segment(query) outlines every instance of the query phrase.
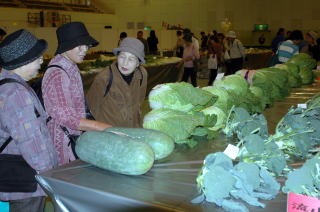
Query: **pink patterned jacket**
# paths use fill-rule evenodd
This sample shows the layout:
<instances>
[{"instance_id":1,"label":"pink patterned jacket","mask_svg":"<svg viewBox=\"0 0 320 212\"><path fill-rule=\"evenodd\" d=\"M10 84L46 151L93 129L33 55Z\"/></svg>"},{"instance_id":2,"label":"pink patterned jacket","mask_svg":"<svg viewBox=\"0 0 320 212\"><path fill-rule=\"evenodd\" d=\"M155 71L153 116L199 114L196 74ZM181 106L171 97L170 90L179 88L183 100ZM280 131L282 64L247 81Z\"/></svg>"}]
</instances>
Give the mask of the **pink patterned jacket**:
<instances>
[{"instance_id":1,"label":"pink patterned jacket","mask_svg":"<svg viewBox=\"0 0 320 212\"><path fill-rule=\"evenodd\" d=\"M49 65L60 65L65 71L62 70L56 67L49 68L45 73L42 83L42 90L45 108L47 112L53 119L48 123L48 127L53 138L54 144L58 154L59 165L65 164L76 159L75 158L69 145L68 147L69 140L63 131L60 126L65 126L71 134L75 134L79 135L82 133L78 129L81 118L85 118L85 104L83 86L81 76L77 65L71 62L61 55L58 54L50 61Z\"/></svg>"}]
</instances>

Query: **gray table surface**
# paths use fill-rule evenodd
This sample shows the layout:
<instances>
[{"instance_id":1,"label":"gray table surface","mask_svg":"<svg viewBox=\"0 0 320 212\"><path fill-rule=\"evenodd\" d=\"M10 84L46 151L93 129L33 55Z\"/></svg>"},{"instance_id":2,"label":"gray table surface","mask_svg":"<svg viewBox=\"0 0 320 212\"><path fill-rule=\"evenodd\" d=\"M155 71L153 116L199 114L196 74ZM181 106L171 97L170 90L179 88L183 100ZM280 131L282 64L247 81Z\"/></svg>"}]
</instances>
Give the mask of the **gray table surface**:
<instances>
[{"instance_id":1,"label":"gray table surface","mask_svg":"<svg viewBox=\"0 0 320 212\"><path fill-rule=\"evenodd\" d=\"M144 175L136 176L127 176L100 169L79 160L74 161L68 164L46 172L39 175L38 179L41 185L53 200L56 211L66 211L89 212L110 211L114 212L133 211L186 211L195 212L224 211L212 203L192 204L189 202L198 195L198 191L195 181L205 156L210 153L224 150L229 141L222 135L220 135L212 141L201 141L199 145L192 149L182 146L177 146L174 151L169 157L155 163L152 169ZM267 109L264 113L268 121L269 127L269 131L273 132L275 125L286 112L291 105L302 103L320 91L319 83L301 88L293 89L291 95L282 102L276 102L272 108ZM279 193L275 200L261 201L266 203L266 208L261 208L248 206L250 211L279 212L286 211L286 194ZM283 182L283 178L278 180Z\"/></svg>"}]
</instances>

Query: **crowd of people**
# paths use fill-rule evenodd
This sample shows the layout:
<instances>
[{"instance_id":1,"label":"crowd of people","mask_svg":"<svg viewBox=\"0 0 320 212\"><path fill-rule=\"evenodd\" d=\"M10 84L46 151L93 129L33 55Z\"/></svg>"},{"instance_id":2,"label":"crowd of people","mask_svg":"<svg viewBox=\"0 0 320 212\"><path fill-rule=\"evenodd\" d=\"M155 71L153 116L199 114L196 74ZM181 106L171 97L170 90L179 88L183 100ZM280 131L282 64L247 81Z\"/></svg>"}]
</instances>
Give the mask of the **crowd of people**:
<instances>
[{"instance_id":1,"label":"crowd of people","mask_svg":"<svg viewBox=\"0 0 320 212\"><path fill-rule=\"evenodd\" d=\"M303 34L301 30L296 30L292 31L288 30L286 33L284 28L279 28L275 38L272 41L271 46L274 56L271 65L279 63L283 63L287 61L294 55L300 53L304 53L308 54L316 60L319 61L320 59L320 39L319 34L315 31L308 31L307 33Z\"/></svg>"}]
</instances>

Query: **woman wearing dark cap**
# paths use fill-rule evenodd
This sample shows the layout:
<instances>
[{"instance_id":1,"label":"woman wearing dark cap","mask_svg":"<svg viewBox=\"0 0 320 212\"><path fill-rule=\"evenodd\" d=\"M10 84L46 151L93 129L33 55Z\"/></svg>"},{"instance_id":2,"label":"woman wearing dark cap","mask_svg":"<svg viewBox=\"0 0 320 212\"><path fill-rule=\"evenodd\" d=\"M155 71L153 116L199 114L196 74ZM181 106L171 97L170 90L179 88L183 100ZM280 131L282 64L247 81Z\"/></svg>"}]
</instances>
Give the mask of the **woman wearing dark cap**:
<instances>
[{"instance_id":1,"label":"woman wearing dark cap","mask_svg":"<svg viewBox=\"0 0 320 212\"><path fill-rule=\"evenodd\" d=\"M37 76L38 72L43 61L42 56L47 47L47 42L44 40L40 40L26 30L21 29L7 36L0 44L0 58L2 62L3 69L0 75L1 88L0 103L0 144L1 154L21 155L24 159L32 168L38 172L42 172L53 168L58 165L57 156L49 131L46 125L47 115L36 95L26 82ZM21 186L21 182L11 182L9 188L4 189L1 183L0 196L0 201L9 201L10 208L10 212L24 212L26 211L39 212L44 210L45 198L46 195L39 185L35 183L35 187L27 189Z\"/></svg>"},{"instance_id":2,"label":"woman wearing dark cap","mask_svg":"<svg viewBox=\"0 0 320 212\"><path fill-rule=\"evenodd\" d=\"M56 56L51 60L43 78L42 85L42 89L44 104L47 112L53 118L48 122L48 126L53 136L54 144L58 153L59 165L64 164L76 159L76 157L72 150L71 145L69 145L70 140L67 135L68 133L74 135L80 135L82 131L93 130L101 131L111 126L101 122L86 119L86 105L84 95L83 86L79 69L76 64L82 62L89 48L98 45L98 42L90 36L84 24L80 22L72 22L62 25L57 29L58 47L56 51Z\"/></svg>"},{"instance_id":3,"label":"woman wearing dark cap","mask_svg":"<svg viewBox=\"0 0 320 212\"><path fill-rule=\"evenodd\" d=\"M188 82L189 77L191 78L191 82L194 87L198 86L197 85L197 82L196 77L197 79L197 74L195 69L195 65L194 65L196 62L200 57L198 48L196 48L192 41L192 35L190 34L185 34L183 37L183 39L185 43L182 60L181 61L177 66L180 67L183 63L184 67L184 72L182 77L182 81L187 82Z\"/></svg>"}]
</instances>

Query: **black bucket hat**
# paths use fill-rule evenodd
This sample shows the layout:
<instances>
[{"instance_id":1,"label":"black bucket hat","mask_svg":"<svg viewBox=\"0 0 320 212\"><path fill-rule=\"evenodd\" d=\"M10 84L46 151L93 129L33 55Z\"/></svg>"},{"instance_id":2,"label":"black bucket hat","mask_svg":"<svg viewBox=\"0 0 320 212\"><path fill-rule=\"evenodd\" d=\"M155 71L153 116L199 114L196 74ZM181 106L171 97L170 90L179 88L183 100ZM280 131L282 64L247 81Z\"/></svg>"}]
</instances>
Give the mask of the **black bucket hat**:
<instances>
[{"instance_id":1,"label":"black bucket hat","mask_svg":"<svg viewBox=\"0 0 320 212\"><path fill-rule=\"evenodd\" d=\"M32 34L28 31L24 29L21 29L5 37L5 38L0 44L0 63L4 69L8 70L12 70L20 67L29 63L30 63L38 58L44 53L48 46L46 41L42 39L38 39Z\"/></svg>"},{"instance_id":2,"label":"black bucket hat","mask_svg":"<svg viewBox=\"0 0 320 212\"><path fill-rule=\"evenodd\" d=\"M90 36L84 24L80 22L72 22L60 26L56 31L58 42L58 47L55 53L56 54L60 54L81 45L88 45L89 47L93 47L98 45L100 43L94 39L94 38Z\"/></svg>"}]
</instances>

